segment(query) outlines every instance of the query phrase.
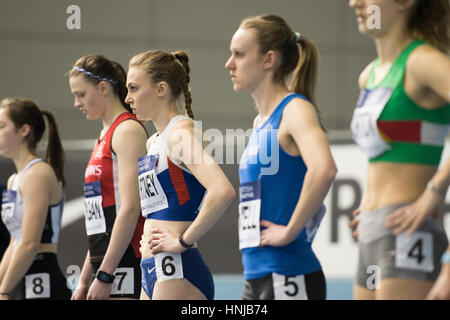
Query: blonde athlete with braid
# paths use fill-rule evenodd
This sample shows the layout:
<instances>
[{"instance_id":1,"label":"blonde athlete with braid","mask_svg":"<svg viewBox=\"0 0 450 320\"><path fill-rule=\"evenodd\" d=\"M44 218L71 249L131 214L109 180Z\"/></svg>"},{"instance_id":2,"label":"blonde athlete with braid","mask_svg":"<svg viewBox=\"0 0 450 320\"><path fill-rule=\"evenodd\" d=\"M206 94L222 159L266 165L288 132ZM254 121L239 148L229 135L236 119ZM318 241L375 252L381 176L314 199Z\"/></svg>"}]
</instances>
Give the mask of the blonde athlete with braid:
<instances>
[{"instance_id":1,"label":"blonde athlete with braid","mask_svg":"<svg viewBox=\"0 0 450 320\"><path fill-rule=\"evenodd\" d=\"M142 257L142 292L141 299L206 299L210 300L214 298L214 285L211 273L196 246L197 241L216 223L235 196L234 189L220 168L203 149L201 141L197 140L198 131L194 133L193 113L191 107L191 96L188 85L190 79L189 72L188 55L181 51L171 53L162 51L152 50L135 56L130 60L127 80L128 94L126 101L131 107L139 119L152 121L157 131L147 142L147 156L140 158L138 163L139 185L142 213L146 219L141 247ZM181 113L177 107L177 99L183 94L187 116Z\"/></svg>"}]
</instances>

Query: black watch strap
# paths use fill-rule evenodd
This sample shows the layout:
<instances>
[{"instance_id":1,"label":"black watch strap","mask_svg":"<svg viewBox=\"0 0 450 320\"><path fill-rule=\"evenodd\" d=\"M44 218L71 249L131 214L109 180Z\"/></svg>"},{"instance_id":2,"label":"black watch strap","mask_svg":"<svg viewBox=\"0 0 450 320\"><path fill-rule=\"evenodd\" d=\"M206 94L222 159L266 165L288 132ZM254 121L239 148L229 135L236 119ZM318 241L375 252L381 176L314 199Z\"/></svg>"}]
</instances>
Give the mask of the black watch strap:
<instances>
[{"instance_id":1,"label":"black watch strap","mask_svg":"<svg viewBox=\"0 0 450 320\"><path fill-rule=\"evenodd\" d=\"M193 244L187 244L183 239L184 231L180 236L178 240L179 240L179 242L181 245L182 246L187 249L189 249L193 247Z\"/></svg>"},{"instance_id":2,"label":"black watch strap","mask_svg":"<svg viewBox=\"0 0 450 320\"><path fill-rule=\"evenodd\" d=\"M115 276L107 273L103 271L99 270L98 270L96 274L96 278L100 281L106 283L113 283L115 278Z\"/></svg>"}]
</instances>

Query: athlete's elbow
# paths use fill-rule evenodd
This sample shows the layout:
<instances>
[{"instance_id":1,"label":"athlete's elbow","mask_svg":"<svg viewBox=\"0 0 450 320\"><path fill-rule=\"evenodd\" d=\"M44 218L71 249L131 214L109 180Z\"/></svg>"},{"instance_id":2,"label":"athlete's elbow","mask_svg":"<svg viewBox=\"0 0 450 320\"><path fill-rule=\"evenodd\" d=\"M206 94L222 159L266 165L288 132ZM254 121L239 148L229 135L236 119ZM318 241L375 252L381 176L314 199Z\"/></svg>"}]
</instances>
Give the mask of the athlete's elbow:
<instances>
[{"instance_id":1,"label":"athlete's elbow","mask_svg":"<svg viewBox=\"0 0 450 320\"><path fill-rule=\"evenodd\" d=\"M40 242L38 241L30 240L26 240L24 239L19 243L18 248L24 249L23 250L32 255L36 254L40 246Z\"/></svg>"},{"instance_id":2,"label":"athlete's elbow","mask_svg":"<svg viewBox=\"0 0 450 320\"><path fill-rule=\"evenodd\" d=\"M219 188L217 189L218 195L218 197L224 205L227 208L236 197L236 193L235 190L231 184L231 183L228 182L227 184L223 185Z\"/></svg>"},{"instance_id":3,"label":"athlete's elbow","mask_svg":"<svg viewBox=\"0 0 450 320\"><path fill-rule=\"evenodd\" d=\"M337 168L334 163L334 162L327 167L326 167L323 173L323 180L326 181L327 185L330 187L335 179L337 174L337 169Z\"/></svg>"}]
</instances>

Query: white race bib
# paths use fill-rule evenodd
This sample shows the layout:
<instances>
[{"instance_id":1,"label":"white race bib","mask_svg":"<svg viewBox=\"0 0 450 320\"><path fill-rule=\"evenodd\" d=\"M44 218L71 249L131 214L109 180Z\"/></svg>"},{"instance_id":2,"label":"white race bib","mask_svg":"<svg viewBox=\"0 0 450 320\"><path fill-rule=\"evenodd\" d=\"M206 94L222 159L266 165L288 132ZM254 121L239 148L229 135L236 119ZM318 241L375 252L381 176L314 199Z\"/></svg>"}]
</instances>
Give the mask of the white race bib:
<instances>
[{"instance_id":1,"label":"white race bib","mask_svg":"<svg viewBox=\"0 0 450 320\"><path fill-rule=\"evenodd\" d=\"M432 272L434 268L433 251L433 235L429 232L416 231L414 234L409 235L402 233L396 237L396 246L395 267L401 268L426 272Z\"/></svg>"},{"instance_id":2,"label":"white race bib","mask_svg":"<svg viewBox=\"0 0 450 320\"><path fill-rule=\"evenodd\" d=\"M157 281L161 282L176 279L180 279L184 278L181 254L174 254L164 252L156 254L154 257L155 259L155 264L157 277Z\"/></svg>"},{"instance_id":3,"label":"white race bib","mask_svg":"<svg viewBox=\"0 0 450 320\"><path fill-rule=\"evenodd\" d=\"M274 292L274 296L275 300L308 300L305 283L304 275L290 276L281 275L276 273L272 273L273 284Z\"/></svg>"},{"instance_id":4,"label":"white race bib","mask_svg":"<svg viewBox=\"0 0 450 320\"><path fill-rule=\"evenodd\" d=\"M351 130L354 141L362 148L369 158L375 157L381 154L387 150L391 149L390 145L381 136L377 126L377 121L383 110L386 104L392 96L393 90L390 88L381 87L371 90L363 89L358 99L357 106L354 111L351 123Z\"/></svg>"},{"instance_id":5,"label":"white race bib","mask_svg":"<svg viewBox=\"0 0 450 320\"><path fill-rule=\"evenodd\" d=\"M25 276L25 298L28 299L46 298L50 298L50 273L37 273L35 274L30 274Z\"/></svg>"},{"instance_id":6,"label":"white race bib","mask_svg":"<svg viewBox=\"0 0 450 320\"><path fill-rule=\"evenodd\" d=\"M86 183L84 186L85 202L84 200L85 208L85 223L86 227L87 235L91 235L106 232L106 223L104 214L102 206L102 202L101 187L100 181L94 181L96 182Z\"/></svg>"},{"instance_id":7,"label":"white race bib","mask_svg":"<svg viewBox=\"0 0 450 320\"><path fill-rule=\"evenodd\" d=\"M239 234L239 248L240 250L251 247L258 247L260 244L260 220L261 198L261 189L260 180L254 182L246 183L240 185L240 193L239 216L238 226Z\"/></svg>"},{"instance_id":8,"label":"white race bib","mask_svg":"<svg viewBox=\"0 0 450 320\"><path fill-rule=\"evenodd\" d=\"M134 268L130 268L120 267L122 268L117 268L114 273L115 279L112 285L111 290L111 294L133 294L134 292Z\"/></svg>"},{"instance_id":9,"label":"white race bib","mask_svg":"<svg viewBox=\"0 0 450 320\"><path fill-rule=\"evenodd\" d=\"M159 182L155 169L158 159L158 157L154 155L148 155L138 159L138 175L140 198L142 214L145 218L149 214L163 209L168 208L168 203L167 198Z\"/></svg>"},{"instance_id":10,"label":"white race bib","mask_svg":"<svg viewBox=\"0 0 450 320\"><path fill-rule=\"evenodd\" d=\"M4 190L2 193L2 202L1 213L2 219L5 225L11 234L13 234L15 230L21 230L21 225L20 221L16 221L14 218L14 213L16 201L17 191L11 190Z\"/></svg>"}]
</instances>

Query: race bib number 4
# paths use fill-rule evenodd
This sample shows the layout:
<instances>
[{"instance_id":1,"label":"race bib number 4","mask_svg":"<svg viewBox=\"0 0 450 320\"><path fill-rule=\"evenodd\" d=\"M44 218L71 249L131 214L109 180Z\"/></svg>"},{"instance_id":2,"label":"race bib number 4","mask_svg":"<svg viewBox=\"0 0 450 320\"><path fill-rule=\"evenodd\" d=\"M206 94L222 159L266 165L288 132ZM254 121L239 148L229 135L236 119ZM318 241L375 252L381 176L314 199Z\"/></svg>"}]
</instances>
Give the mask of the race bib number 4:
<instances>
[{"instance_id":1,"label":"race bib number 4","mask_svg":"<svg viewBox=\"0 0 450 320\"><path fill-rule=\"evenodd\" d=\"M396 267L401 268L426 272L430 272L434 270L433 253L433 248L432 233L418 231L410 235L402 233L396 237L396 250L395 263Z\"/></svg>"},{"instance_id":2,"label":"race bib number 4","mask_svg":"<svg viewBox=\"0 0 450 320\"><path fill-rule=\"evenodd\" d=\"M239 249L241 250L246 248L259 246L260 242L260 220L261 198L261 190L260 181L259 181L242 184L240 186L240 193L239 216L238 226L239 230Z\"/></svg>"},{"instance_id":3,"label":"race bib number 4","mask_svg":"<svg viewBox=\"0 0 450 320\"><path fill-rule=\"evenodd\" d=\"M96 182L86 183L84 186L85 202L84 200L85 208L85 223L86 227L87 235L91 235L106 232L106 223L104 214L102 206L102 202L101 187L100 181L94 181Z\"/></svg>"},{"instance_id":4,"label":"race bib number 4","mask_svg":"<svg viewBox=\"0 0 450 320\"><path fill-rule=\"evenodd\" d=\"M138 175L140 197L142 213L143 216L147 216L149 214L163 209L168 208L168 203L167 198L161 186L157 177L155 169L158 157L153 155L150 155L139 158L138 163Z\"/></svg>"}]
</instances>

